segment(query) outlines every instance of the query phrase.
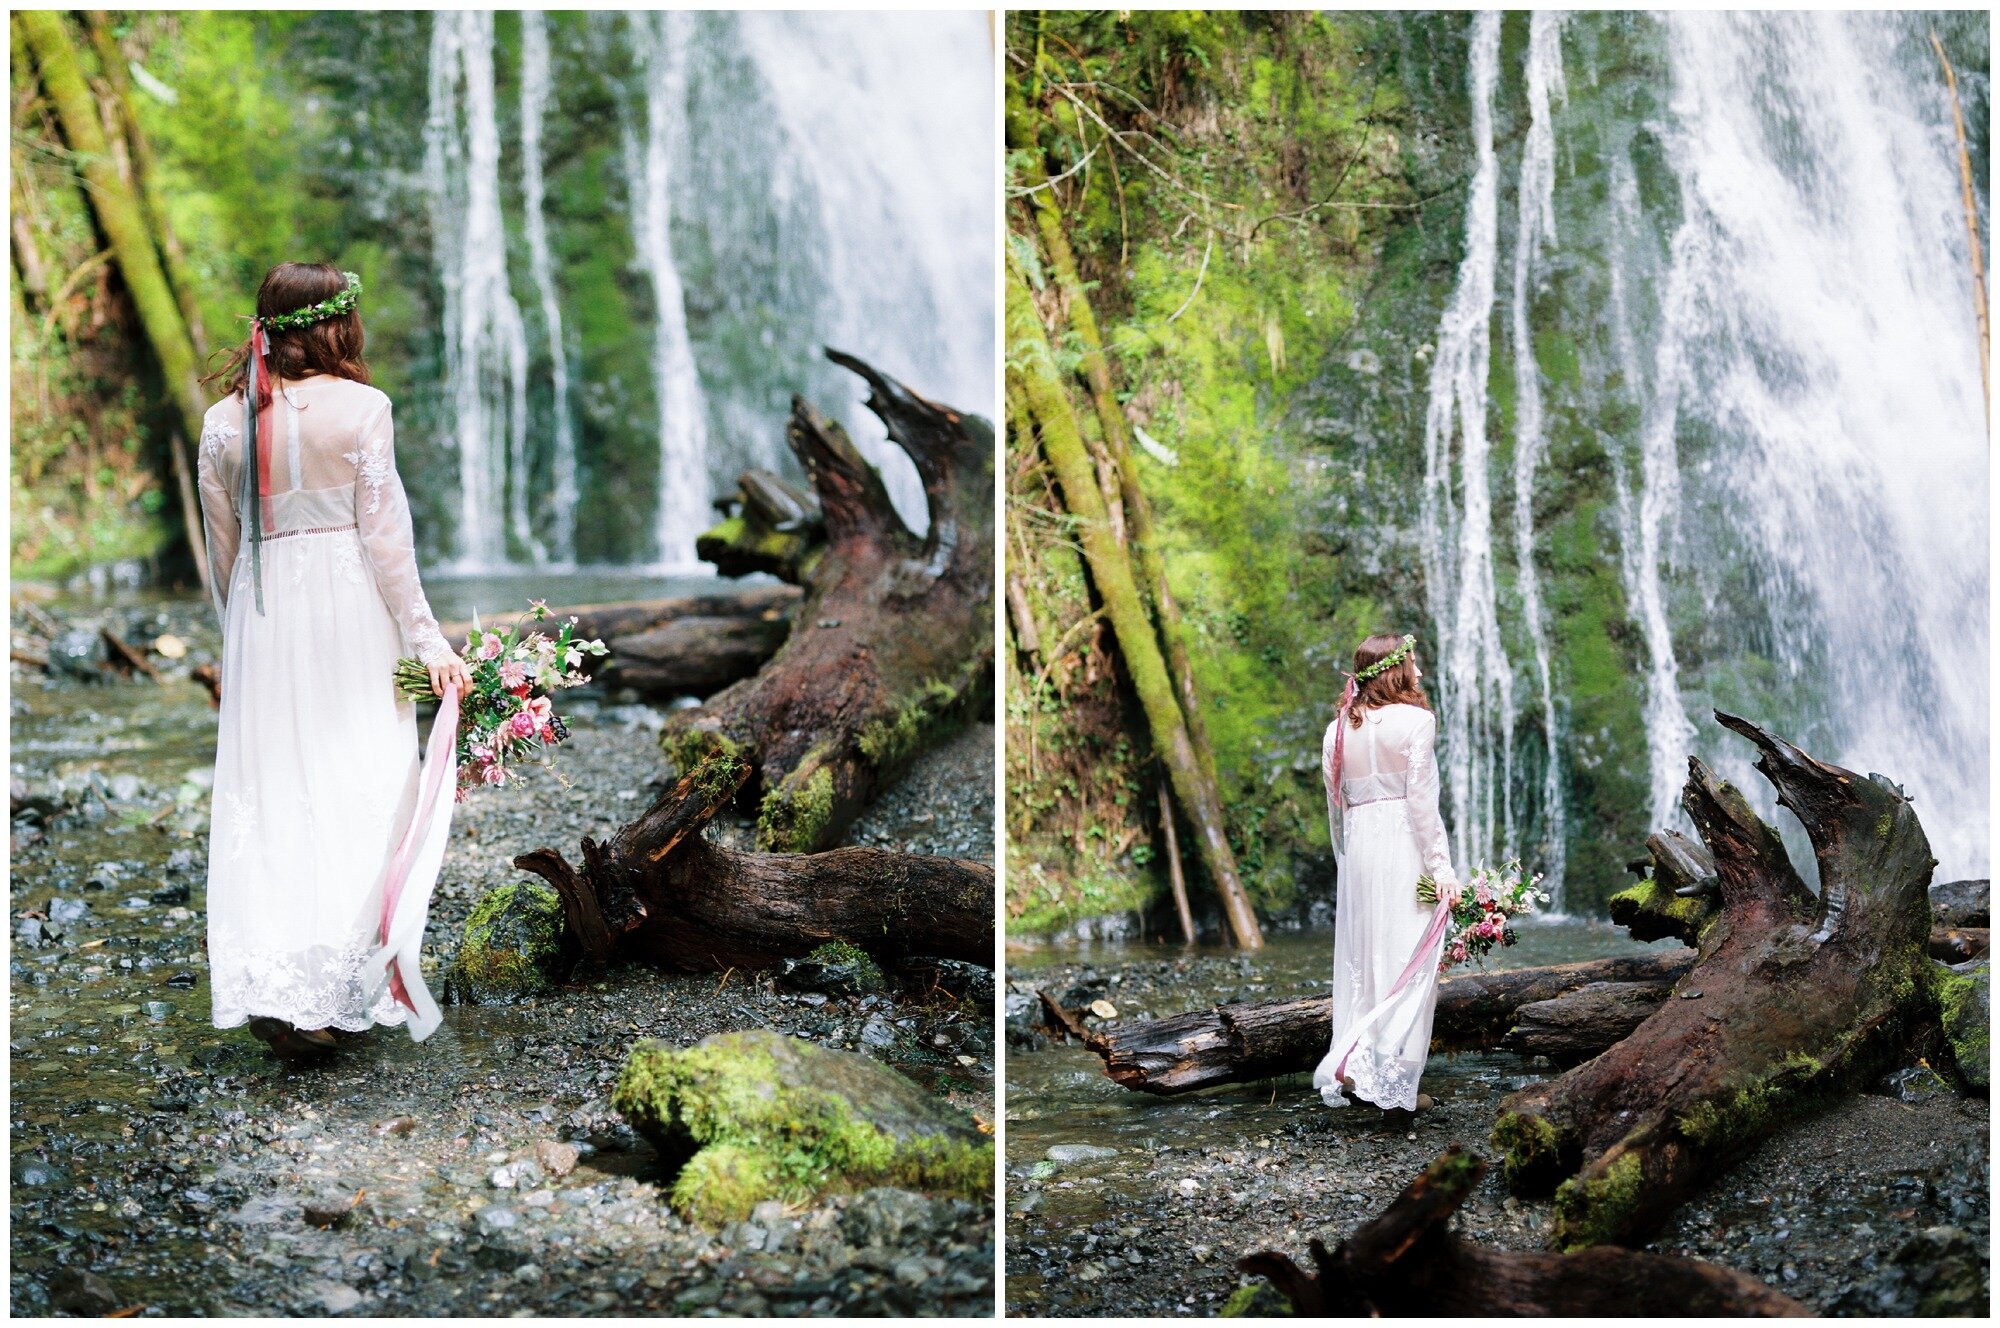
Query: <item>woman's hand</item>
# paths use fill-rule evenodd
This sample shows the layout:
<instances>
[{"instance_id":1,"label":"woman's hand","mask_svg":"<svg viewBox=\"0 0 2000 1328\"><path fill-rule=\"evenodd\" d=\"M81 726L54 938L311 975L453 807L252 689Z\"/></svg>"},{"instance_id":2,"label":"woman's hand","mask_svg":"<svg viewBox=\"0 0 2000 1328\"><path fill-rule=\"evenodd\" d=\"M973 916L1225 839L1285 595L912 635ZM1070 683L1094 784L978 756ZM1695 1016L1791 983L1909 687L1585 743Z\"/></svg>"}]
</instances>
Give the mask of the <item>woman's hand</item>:
<instances>
[{"instance_id":1,"label":"woman's hand","mask_svg":"<svg viewBox=\"0 0 2000 1328\"><path fill-rule=\"evenodd\" d=\"M1440 882L1438 893L1439 900L1451 909L1455 909L1463 895L1463 887L1458 881Z\"/></svg>"},{"instance_id":2,"label":"woman's hand","mask_svg":"<svg viewBox=\"0 0 2000 1328\"><path fill-rule=\"evenodd\" d=\"M446 659L428 666L434 694L440 698L444 696L447 683L455 683L462 697L469 691L471 682L468 668L460 657L454 655Z\"/></svg>"}]
</instances>

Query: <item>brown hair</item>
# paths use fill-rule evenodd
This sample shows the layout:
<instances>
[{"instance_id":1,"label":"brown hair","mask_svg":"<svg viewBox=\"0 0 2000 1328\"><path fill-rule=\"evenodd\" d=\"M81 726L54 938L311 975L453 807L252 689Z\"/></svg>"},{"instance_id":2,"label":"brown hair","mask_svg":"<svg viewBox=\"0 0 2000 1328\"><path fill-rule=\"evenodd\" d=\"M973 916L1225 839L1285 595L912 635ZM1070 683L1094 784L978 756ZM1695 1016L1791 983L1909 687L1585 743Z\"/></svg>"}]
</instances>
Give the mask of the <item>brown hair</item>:
<instances>
[{"instance_id":1,"label":"brown hair","mask_svg":"<svg viewBox=\"0 0 2000 1328\"><path fill-rule=\"evenodd\" d=\"M1392 704L1410 704L1428 710L1432 707L1418 677L1414 646L1410 655L1393 667L1358 684L1356 699L1350 713L1352 725L1358 729L1367 710ZM1378 634L1368 637L1355 651L1353 669L1356 674L1390 656L1403 645L1403 636L1399 634Z\"/></svg>"},{"instance_id":2,"label":"brown hair","mask_svg":"<svg viewBox=\"0 0 2000 1328\"><path fill-rule=\"evenodd\" d=\"M270 331L266 362L273 379L297 380L318 372L367 384L371 376L363 358L364 332L357 311L322 319L302 327ZM275 317L314 305L339 293L348 285L343 271L327 263L286 263L278 264L266 274L257 292L256 311L260 318ZM249 339L226 351L223 366L201 380L205 383L221 380L226 393L239 393L246 386L251 348ZM259 401L259 410L269 401Z\"/></svg>"}]
</instances>

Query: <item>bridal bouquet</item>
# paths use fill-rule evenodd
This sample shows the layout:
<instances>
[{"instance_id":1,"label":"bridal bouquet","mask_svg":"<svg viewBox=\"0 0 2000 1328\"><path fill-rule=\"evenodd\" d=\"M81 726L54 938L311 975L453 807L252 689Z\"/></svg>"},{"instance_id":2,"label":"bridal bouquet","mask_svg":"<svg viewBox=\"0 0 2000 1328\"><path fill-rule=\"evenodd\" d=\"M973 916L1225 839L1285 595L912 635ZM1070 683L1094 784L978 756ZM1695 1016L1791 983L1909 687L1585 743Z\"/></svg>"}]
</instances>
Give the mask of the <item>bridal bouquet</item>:
<instances>
[{"instance_id":1,"label":"bridal bouquet","mask_svg":"<svg viewBox=\"0 0 2000 1328\"><path fill-rule=\"evenodd\" d=\"M471 690L461 698L457 750L460 796L466 787L479 784L498 786L507 783L513 765L530 760L565 741L569 731L552 707L550 693L587 682L581 670L585 657L610 653L601 640L580 640L573 635L577 619L571 616L552 639L542 631L522 631L526 624L540 622L549 616L545 601L536 600L522 620L502 633L480 629L476 615L462 655L471 677ZM399 659L393 675L401 695L417 700L433 696L429 670L417 659Z\"/></svg>"},{"instance_id":2,"label":"bridal bouquet","mask_svg":"<svg viewBox=\"0 0 2000 1328\"><path fill-rule=\"evenodd\" d=\"M1550 895L1538 889L1541 875L1527 876L1518 861L1510 861L1496 868L1483 866L1475 870L1449 914L1449 925L1439 966L1441 970L1487 955L1495 946L1512 946L1518 938L1508 921L1550 901ZM1428 875L1420 877L1416 891L1421 902L1435 907L1439 898L1437 882Z\"/></svg>"}]
</instances>

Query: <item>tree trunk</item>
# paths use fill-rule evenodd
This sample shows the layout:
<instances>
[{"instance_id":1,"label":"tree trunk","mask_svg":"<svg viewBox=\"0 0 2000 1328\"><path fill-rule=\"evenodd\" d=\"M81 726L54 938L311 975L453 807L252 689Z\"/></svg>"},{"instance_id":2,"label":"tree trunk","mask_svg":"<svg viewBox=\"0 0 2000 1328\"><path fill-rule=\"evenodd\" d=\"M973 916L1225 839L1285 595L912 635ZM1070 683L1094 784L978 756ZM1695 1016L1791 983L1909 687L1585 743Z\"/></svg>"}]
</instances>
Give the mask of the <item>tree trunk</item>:
<instances>
[{"instance_id":1,"label":"tree trunk","mask_svg":"<svg viewBox=\"0 0 2000 1328\"><path fill-rule=\"evenodd\" d=\"M993 437L987 421L928 401L855 358L829 350L829 358L869 381L869 404L923 477L930 527L921 540L897 516L878 477L839 427L796 398L787 438L809 475L823 513L827 538L787 641L755 676L726 688L701 708L670 721L662 742L679 769L687 772L712 752L734 753L752 765L759 804L758 845L769 850L804 851L834 843L873 794L954 725L989 690L993 657Z\"/></svg>"},{"instance_id":2,"label":"tree trunk","mask_svg":"<svg viewBox=\"0 0 2000 1328\"><path fill-rule=\"evenodd\" d=\"M1824 1092L1871 1079L1894 1064L1924 1023L1936 1023L1926 887L1935 864L1923 829L1903 792L1882 775L1862 776L1821 762L1745 720L1717 712L1717 720L1757 745L1757 767L1806 829L1818 857L1823 894L1816 900L1799 879L1776 832L1757 817L1741 794L1694 759L1682 801L1715 863L1721 908L1702 932L1697 961L1670 999L1630 1035L1593 1060L1507 1098L1494 1132L1511 1186L1527 1193L1557 1188L1553 1243L1562 1248L1641 1240L1703 1183Z\"/></svg>"},{"instance_id":3,"label":"tree trunk","mask_svg":"<svg viewBox=\"0 0 2000 1328\"><path fill-rule=\"evenodd\" d=\"M1220 896L1237 945L1258 949L1264 943L1224 832L1218 790L1197 759L1180 705L1133 578L1130 562L1112 538L1095 475L1055 368L1054 357L1025 281L1011 264L1007 301L1011 372L1016 374L1039 430L1040 444L1061 484L1067 509L1078 520L1078 535L1095 584L1110 619L1157 750L1196 833L1198 849Z\"/></svg>"},{"instance_id":4,"label":"tree trunk","mask_svg":"<svg viewBox=\"0 0 2000 1328\"><path fill-rule=\"evenodd\" d=\"M825 522L814 497L772 472L753 468L739 476L737 496L726 501L730 510L723 521L696 538L697 555L727 578L764 572L796 586L809 584L825 545Z\"/></svg>"},{"instance_id":5,"label":"tree trunk","mask_svg":"<svg viewBox=\"0 0 2000 1328\"><path fill-rule=\"evenodd\" d=\"M1301 1317L1620 1317L1663 1312L1692 1317L1749 1316L1804 1317L1811 1311L1749 1274L1683 1257L1602 1247L1564 1254L1508 1251L1466 1239L1452 1230L1450 1220L1483 1178L1487 1163L1455 1146L1430 1165L1381 1215L1363 1225L1330 1253L1317 1238L1309 1246L1316 1273L1307 1273L1282 1253L1265 1251L1237 1261L1242 1272L1267 1278Z\"/></svg>"},{"instance_id":6,"label":"tree trunk","mask_svg":"<svg viewBox=\"0 0 2000 1328\"><path fill-rule=\"evenodd\" d=\"M86 183L90 206L106 236L176 408L185 438L199 440L205 406L198 378L198 360L176 297L165 273L138 197L121 179L98 118L96 101L86 82L61 11L21 11L17 16L65 137ZM204 592L210 578L203 553L199 512L183 512L188 539Z\"/></svg>"},{"instance_id":7,"label":"tree trunk","mask_svg":"<svg viewBox=\"0 0 2000 1328\"><path fill-rule=\"evenodd\" d=\"M577 635L604 640L611 650L608 656L586 658L585 669L599 675L608 687L628 687L651 697L706 696L753 674L780 648L791 628L802 595L790 586L767 586L733 592L571 608L554 612L553 618L578 617ZM520 612L481 617L482 626L501 630L523 618ZM444 626L446 639L460 642L472 628L468 621Z\"/></svg>"},{"instance_id":8,"label":"tree trunk","mask_svg":"<svg viewBox=\"0 0 2000 1328\"><path fill-rule=\"evenodd\" d=\"M1595 982L1553 999L1527 1003L1517 1009L1513 1026L1500 1041L1499 1048L1525 1056L1545 1056L1559 1065L1574 1065L1597 1055L1632 1032L1670 996L1670 986L1661 983Z\"/></svg>"},{"instance_id":9,"label":"tree trunk","mask_svg":"<svg viewBox=\"0 0 2000 1328\"><path fill-rule=\"evenodd\" d=\"M1229 1005L1092 1033L1087 1042L1103 1058L1107 1075L1124 1087L1159 1095L1173 1095L1229 1083L1246 1082L1312 1071L1327 1051L1331 1036L1331 998L1313 998ZM1552 966L1465 974L1440 981L1431 1050L1444 1052L1491 1048L1503 1042L1522 1008L1605 982L1648 986L1664 994L1695 962L1692 949L1674 948L1643 954Z\"/></svg>"},{"instance_id":10,"label":"tree trunk","mask_svg":"<svg viewBox=\"0 0 2000 1328\"><path fill-rule=\"evenodd\" d=\"M1180 854L1171 789L1164 771L1160 778L1158 798L1161 824L1164 836L1170 888L1184 944L1194 945L1198 938L1191 911Z\"/></svg>"},{"instance_id":11,"label":"tree trunk","mask_svg":"<svg viewBox=\"0 0 2000 1328\"><path fill-rule=\"evenodd\" d=\"M770 854L730 850L706 841L702 830L752 775L747 760L717 752L684 777L638 818L601 843L585 837L580 870L549 847L516 857L514 865L546 879L563 900L567 936L587 969L600 966L616 954L686 970L760 969L809 952L828 941L847 941L883 961L925 956L994 965L993 872L980 862L850 847L816 854Z\"/></svg>"}]
</instances>

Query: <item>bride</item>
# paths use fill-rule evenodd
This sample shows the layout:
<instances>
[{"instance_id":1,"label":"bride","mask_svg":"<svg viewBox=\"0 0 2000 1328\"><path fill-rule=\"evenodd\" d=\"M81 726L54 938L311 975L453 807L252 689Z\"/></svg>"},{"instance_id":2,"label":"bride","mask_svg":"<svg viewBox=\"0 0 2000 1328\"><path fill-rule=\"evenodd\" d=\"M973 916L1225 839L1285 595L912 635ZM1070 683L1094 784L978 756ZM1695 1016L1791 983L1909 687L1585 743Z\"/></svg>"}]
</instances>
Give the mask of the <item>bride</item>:
<instances>
[{"instance_id":1,"label":"bride","mask_svg":"<svg viewBox=\"0 0 2000 1328\"><path fill-rule=\"evenodd\" d=\"M330 1031L402 1023L419 1039L436 1027L437 1011L416 971L424 918L450 821L450 786L437 804L438 731L450 732L469 672L441 635L419 581L409 507L393 462L391 402L368 382L358 305L360 279L327 265L282 263L260 285L250 338L216 375L230 394L206 412L198 459L199 486L215 603L223 627L223 661L207 884L208 942L214 1026L244 1025L283 1055L313 1055L334 1046ZM395 693L392 668L403 653L421 658L443 703L433 737L433 759L420 768L414 707Z\"/></svg>"},{"instance_id":2,"label":"bride","mask_svg":"<svg viewBox=\"0 0 2000 1328\"><path fill-rule=\"evenodd\" d=\"M1428 1056L1443 930L1433 926L1434 910L1417 899L1418 878L1428 873L1438 884L1441 900L1454 902L1460 890L1439 808L1439 780L1434 753L1436 722L1423 689L1412 636L1375 635L1360 644L1337 717L1325 732L1322 764L1338 872L1331 1048L1314 1073L1313 1083L1329 1106L1345 1106L1345 1095L1386 1109L1419 1110L1431 1105L1417 1087Z\"/></svg>"}]
</instances>

